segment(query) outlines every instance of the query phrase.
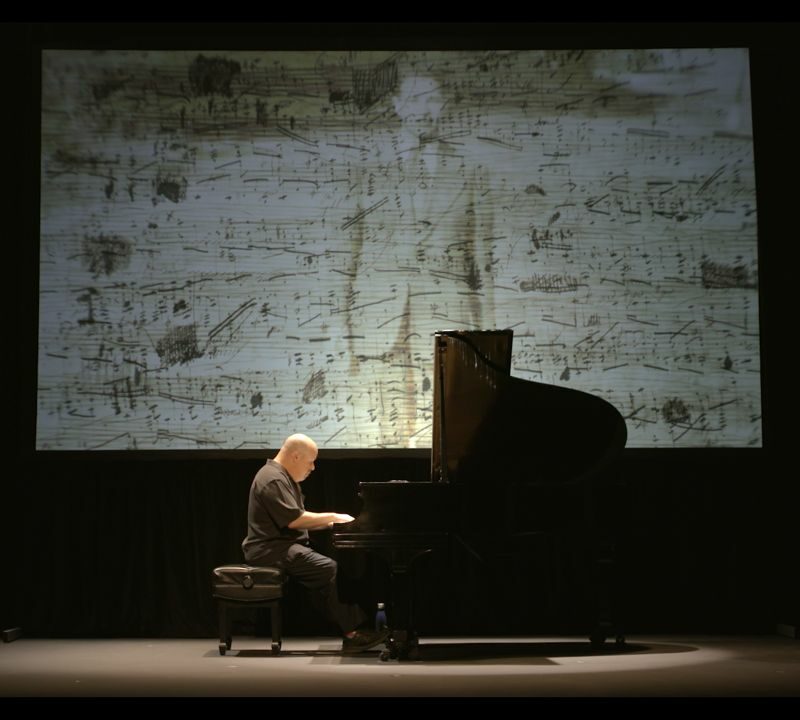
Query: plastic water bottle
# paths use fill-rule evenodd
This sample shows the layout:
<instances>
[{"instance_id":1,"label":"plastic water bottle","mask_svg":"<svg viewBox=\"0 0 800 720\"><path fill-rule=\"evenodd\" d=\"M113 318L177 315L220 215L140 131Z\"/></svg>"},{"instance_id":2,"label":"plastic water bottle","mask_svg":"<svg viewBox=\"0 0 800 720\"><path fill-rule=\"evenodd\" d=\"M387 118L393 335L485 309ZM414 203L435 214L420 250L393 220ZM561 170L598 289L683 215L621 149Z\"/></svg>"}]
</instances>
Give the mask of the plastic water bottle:
<instances>
[{"instance_id":1,"label":"plastic water bottle","mask_svg":"<svg viewBox=\"0 0 800 720\"><path fill-rule=\"evenodd\" d=\"M385 605L382 601L377 604L377 609L375 619L375 627L376 631L380 632L386 629L387 625L387 619L385 609Z\"/></svg>"}]
</instances>

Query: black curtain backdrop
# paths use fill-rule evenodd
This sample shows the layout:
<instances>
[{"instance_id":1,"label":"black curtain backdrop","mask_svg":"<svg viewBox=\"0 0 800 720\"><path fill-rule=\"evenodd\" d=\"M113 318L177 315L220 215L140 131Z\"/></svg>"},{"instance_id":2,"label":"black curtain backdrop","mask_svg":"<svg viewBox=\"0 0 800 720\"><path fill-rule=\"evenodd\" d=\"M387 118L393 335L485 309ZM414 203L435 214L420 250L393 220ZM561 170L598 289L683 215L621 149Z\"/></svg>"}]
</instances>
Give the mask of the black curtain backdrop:
<instances>
[{"instance_id":1,"label":"black curtain backdrop","mask_svg":"<svg viewBox=\"0 0 800 720\"><path fill-rule=\"evenodd\" d=\"M108 37L118 46L175 38L175 47L199 47L212 38L252 45L255 31L264 45L264 27L220 32L216 27L182 25L163 30L73 25L43 26L24 23L2 26L7 105L4 112L3 245L5 255L4 398L7 461L0 493L0 626L21 626L26 637L215 637L217 624L209 587L212 567L240 559L249 484L262 459L240 457L56 455L34 453L38 270L38 60L41 47L100 46ZM627 632L773 632L778 623L800 625L796 556L798 547L796 417L797 234L796 25L742 23L717 25L698 24L648 26L578 26L495 30L507 47L634 46L750 46L759 222L764 448L747 450L625 451L620 469L625 491L620 505L599 494L595 511L604 522L623 529ZM420 575L420 630L424 633L526 633L585 632L587 614L580 556L567 537L555 550L527 542L490 567L471 564L463 557L431 559ZM360 480L426 479L430 462L425 457L323 457L304 487L310 509L356 509L356 485ZM372 557L340 557L342 594L371 604L385 594L385 571ZM293 590L287 606L286 634L333 634L334 629L314 614L302 593ZM387 35L428 46L438 37L446 48L488 31L480 26L460 28L432 26L416 34L396 29ZM312 46L332 32L313 28L288 32L272 31L278 47ZM321 549L331 551L328 535L314 537ZM345 47L350 35L339 27L337 44ZM486 533L492 528L490 507Z\"/></svg>"},{"instance_id":2,"label":"black curtain backdrop","mask_svg":"<svg viewBox=\"0 0 800 720\"><path fill-rule=\"evenodd\" d=\"M218 565L242 560L240 543L245 534L248 486L261 460L119 460L37 458L13 480L9 544L4 546L3 619L35 637L214 637L217 619L210 593L211 570ZM623 618L627 632L771 632L790 610L786 603L793 576L784 544L789 541L790 511L781 504L780 478L767 472L758 451L631 452L625 456L621 473L626 489L623 503L601 491L596 499L601 527L621 535ZM580 504L566 510L563 526L572 527L553 545L522 535L491 563L479 564L460 551L424 562L419 575L420 629L427 634L589 632L592 620L580 543ZM429 466L427 459L322 459L304 486L309 509L358 512L357 483L362 480L425 479ZM316 547L339 558L342 596L371 607L386 594L386 570L381 562L363 554L336 553L327 530L312 535ZM335 628L314 613L302 591L293 587L288 604L286 634L335 634ZM492 513L503 514L505 510L487 505L486 535L493 535Z\"/></svg>"}]
</instances>

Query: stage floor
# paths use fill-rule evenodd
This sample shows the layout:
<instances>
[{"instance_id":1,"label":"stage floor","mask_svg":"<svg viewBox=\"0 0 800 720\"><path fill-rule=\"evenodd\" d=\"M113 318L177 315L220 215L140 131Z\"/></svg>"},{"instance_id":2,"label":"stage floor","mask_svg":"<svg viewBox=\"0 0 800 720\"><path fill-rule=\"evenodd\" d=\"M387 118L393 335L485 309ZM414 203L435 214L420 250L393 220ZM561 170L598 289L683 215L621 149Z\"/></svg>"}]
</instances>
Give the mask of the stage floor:
<instances>
[{"instance_id":1,"label":"stage floor","mask_svg":"<svg viewBox=\"0 0 800 720\"><path fill-rule=\"evenodd\" d=\"M271 657L268 638L235 637L232 649L224 656L219 655L216 639L25 639L0 645L0 696L7 698L77 698L318 697L368 698L376 697L641 698L800 698L800 642L777 635L773 636L689 636L629 637L623 650L609 643L603 651L594 653L586 639L565 637L497 638L422 638L420 661L380 662L377 650L353 656L340 655L340 642L332 638L284 638L282 655Z\"/></svg>"}]
</instances>

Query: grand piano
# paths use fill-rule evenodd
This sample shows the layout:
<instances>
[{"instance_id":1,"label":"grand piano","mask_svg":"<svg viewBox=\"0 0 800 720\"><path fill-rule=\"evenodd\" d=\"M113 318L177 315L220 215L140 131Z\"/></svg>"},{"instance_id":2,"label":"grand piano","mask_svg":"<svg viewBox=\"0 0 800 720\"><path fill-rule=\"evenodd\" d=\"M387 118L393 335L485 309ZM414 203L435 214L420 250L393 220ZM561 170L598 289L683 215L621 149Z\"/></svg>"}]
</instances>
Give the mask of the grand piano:
<instances>
[{"instance_id":1,"label":"grand piano","mask_svg":"<svg viewBox=\"0 0 800 720\"><path fill-rule=\"evenodd\" d=\"M367 550L388 562L391 584L389 611L390 640L380 659L416 659L419 655L412 576L420 559L433 553L451 553L454 548L482 563L489 563L533 533L559 531L552 525L554 516L572 515L578 545L584 549L594 606L590 640L597 646L613 635L619 645L624 641L613 600L615 538L607 516L598 518L597 499L614 475L615 464L626 443L627 433L623 417L609 402L587 393L510 376L513 330L439 331L434 336L434 396L430 482L361 482L358 487L363 509L352 523L334 526L333 545L340 550ZM544 510L537 498L547 497L552 505ZM554 512L553 498L562 505Z\"/></svg>"}]
</instances>

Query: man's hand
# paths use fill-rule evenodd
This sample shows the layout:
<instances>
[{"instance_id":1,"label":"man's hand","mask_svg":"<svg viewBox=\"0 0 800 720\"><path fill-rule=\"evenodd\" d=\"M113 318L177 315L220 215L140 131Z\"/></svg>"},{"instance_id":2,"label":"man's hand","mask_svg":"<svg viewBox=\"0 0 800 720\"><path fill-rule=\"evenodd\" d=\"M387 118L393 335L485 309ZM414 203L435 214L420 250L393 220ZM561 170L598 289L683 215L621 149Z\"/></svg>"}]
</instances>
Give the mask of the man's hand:
<instances>
[{"instance_id":1,"label":"man's hand","mask_svg":"<svg viewBox=\"0 0 800 720\"><path fill-rule=\"evenodd\" d=\"M352 522L355 518L349 514L337 513L333 513L333 519L332 524L338 524Z\"/></svg>"},{"instance_id":2,"label":"man's hand","mask_svg":"<svg viewBox=\"0 0 800 720\"><path fill-rule=\"evenodd\" d=\"M308 511L304 511L300 517L288 524L289 529L298 529L315 530L333 526L338 523L347 523L352 521L356 518L348 514L336 513L332 512L318 513Z\"/></svg>"}]
</instances>

